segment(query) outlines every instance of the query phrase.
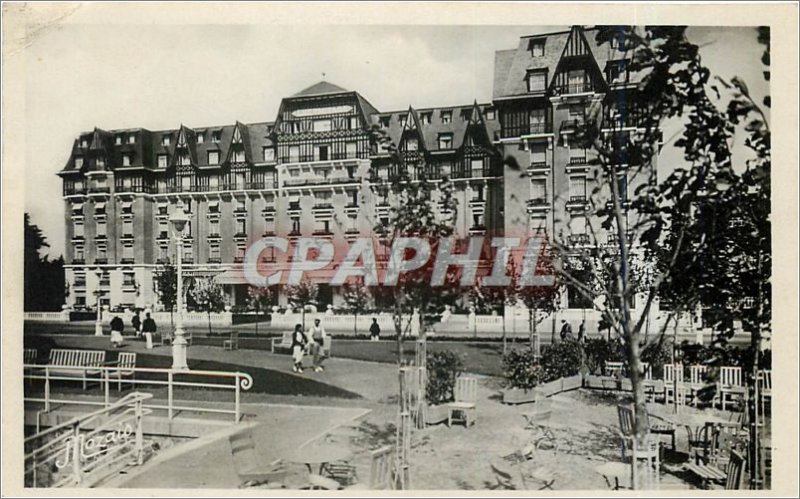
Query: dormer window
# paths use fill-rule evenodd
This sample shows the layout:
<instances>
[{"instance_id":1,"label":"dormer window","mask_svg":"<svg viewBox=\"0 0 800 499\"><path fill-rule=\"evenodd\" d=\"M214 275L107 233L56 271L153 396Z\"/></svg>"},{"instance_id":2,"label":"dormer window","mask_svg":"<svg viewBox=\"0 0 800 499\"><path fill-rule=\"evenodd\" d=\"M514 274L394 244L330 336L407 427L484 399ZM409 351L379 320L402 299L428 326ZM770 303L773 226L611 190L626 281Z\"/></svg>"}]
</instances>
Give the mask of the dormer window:
<instances>
[{"instance_id":1,"label":"dormer window","mask_svg":"<svg viewBox=\"0 0 800 499\"><path fill-rule=\"evenodd\" d=\"M128 145L129 144L135 144L136 140L136 136L133 134L129 134L127 138Z\"/></svg>"},{"instance_id":2,"label":"dormer window","mask_svg":"<svg viewBox=\"0 0 800 499\"><path fill-rule=\"evenodd\" d=\"M271 162L275 161L275 152L274 148L267 147L263 147L263 160L266 162Z\"/></svg>"},{"instance_id":3,"label":"dormer window","mask_svg":"<svg viewBox=\"0 0 800 499\"><path fill-rule=\"evenodd\" d=\"M84 149L89 147L89 144L88 139L82 139L81 142L81 148L85 148Z\"/></svg>"},{"instance_id":4,"label":"dormer window","mask_svg":"<svg viewBox=\"0 0 800 499\"><path fill-rule=\"evenodd\" d=\"M212 134L212 142L216 143L220 142L221 138L221 132L219 131L214 131Z\"/></svg>"},{"instance_id":5,"label":"dormer window","mask_svg":"<svg viewBox=\"0 0 800 499\"><path fill-rule=\"evenodd\" d=\"M453 145L453 133L443 133L438 135L438 141L439 149L452 149Z\"/></svg>"},{"instance_id":6,"label":"dormer window","mask_svg":"<svg viewBox=\"0 0 800 499\"><path fill-rule=\"evenodd\" d=\"M617 61L610 61L608 64L607 77L609 83L624 83L626 79L627 74L626 67L626 60L619 60Z\"/></svg>"},{"instance_id":7,"label":"dormer window","mask_svg":"<svg viewBox=\"0 0 800 499\"><path fill-rule=\"evenodd\" d=\"M620 50L624 49L625 43L625 35L623 31L616 31L610 40L610 45L612 49Z\"/></svg>"},{"instance_id":8,"label":"dormer window","mask_svg":"<svg viewBox=\"0 0 800 499\"><path fill-rule=\"evenodd\" d=\"M484 115L486 120L495 120L496 116L496 114L494 108L486 108L484 111Z\"/></svg>"},{"instance_id":9,"label":"dormer window","mask_svg":"<svg viewBox=\"0 0 800 499\"><path fill-rule=\"evenodd\" d=\"M219 164L219 152L217 151L209 151L208 154L208 164L211 165L215 165Z\"/></svg>"},{"instance_id":10,"label":"dormer window","mask_svg":"<svg viewBox=\"0 0 800 499\"><path fill-rule=\"evenodd\" d=\"M381 128L388 128L389 126L390 121L390 117L382 117L379 119L379 123Z\"/></svg>"},{"instance_id":11,"label":"dormer window","mask_svg":"<svg viewBox=\"0 0 800 499\"><path fill-rule=\"evenodd\" d=\"M160 168L167 168L167 155L163 154L159 154L157 157L157 166Z\"/></svg>"},{"instance_id":12,"label":"dormer window","mask_svg":"<svg viewBox=\"0 0 800 499\"><path fill-rule=\"evenodd\" d=\"M203 132L197 132L196 137L196 142L197 144L201 144L204 143L204 136Z\"/></svg>"},{"instance_id":13,"label":"dormer window","mask_svg":"<svg viewBox=\"0 0 800 499\"><path fill-rule=\"evenodd\" d=\"M529 49L532 57L543 57L545 53L544 48L545 50L545 39L535 39L530 41L529 45Z\"/></svg>"},{"instance_id":14,"label":"dormer window","mask_svg":"<svg viewBox=\"0 0 800 499\"><path fill-rule=\"evenodd\" d=\"M399 117L399 122L401 127L405 127L407 123L407 115L402 115L400 116Z\"/></svg>"},{"instance_id":15,"label":"dormer window","mask_svg":"<svg viewBox=\"0 0 800 499\"><path fill-rule=\"evenodd\" d=\"M544 92L546 89L546 71L529 71L527 75L527 83L529 92Z\"/></svg>"},{"instance_id":16,"label":"dormer window","mask_svg":"<svg viewBox=\"0 0 800 499\"><path fill-rule=\"evenodd\" d=\"M76 169L80 169L83 167L84 161L82 157L76 157L75 160L75 167Z\"/></svg>"},{"instance_id":17,"label":"dormer window","mask_svg":"<svg viewBox=\"0 0 800 499\"><path fill-rule=\"evenodd\" d=\"M115 145L122 145L122 137L121 135L117 135L115 138Z\"/></svg>"},{"instance_id":18,"label":"dormer window","mask_svg":"<svg viewBox=\"0 0 800 499\"><path fill-rule=\"evenodd\" d=\"M406 142L406 150L409 151L417 151L418 149L418 142L416 138L408 138Z\"/></svg>"},{"instance_id":19,"label":"dormer window","mask_svg":"<svg viewBox=\"0 0 800 499\"><path fill-rule=\"evenodd\" d=\"M420 114L421 123L424 125L430 125L431 121L432 113L428 112Z\"/></svg>"},{"instance_id":20,"label":"dormer window","mask_svg":"<svg viewBox=\"0 0 800 499\"><path fill-rule=\"evenodd\" d=\"M191 163L189 155L185 154L181 154L179 157L179 165L183 166L187 166L191 165Z\"/></svg>"},{"instance_id":21,"label":"dormer window","mask_svg":"<svg viewBox=\"0 0 800 499\"><path fill-rule=\"evenodd\" d=\"M168 135L163 135L162 138L161 142L162 146L169 146L171 141L170 140L170 136Z\"/></svg>"},{"instance_id":22,"label":"dormer window","mask_svg":"<svg viewBox=\"0 0 800 499\"><path fill-rule=\"evenodd\" d=\"M442 111L441 114L441 120L442 124L448 124L452 122L452 111Z\"/></svg>"},{"instance_id":23,"label":"dormer window","mask_svg":"<svg viewBox=\"0 0 800 499\"><path fill-rule=\"evenodd\" d=\"M244 163L246 160L244 151L240 150L233 151L231 160L235 163Z\"/></svg>"},{"instance_id":24,"label":"dormer window","mask_svg":"<svg viewBox=\"0 0 800 499\"><path fill-rule=\"evenodd\" d=\"M131 155L129 154L123 154L122 157L122 166L125 167L130 166L131 164Z\"/></svg>"}]
</instances>

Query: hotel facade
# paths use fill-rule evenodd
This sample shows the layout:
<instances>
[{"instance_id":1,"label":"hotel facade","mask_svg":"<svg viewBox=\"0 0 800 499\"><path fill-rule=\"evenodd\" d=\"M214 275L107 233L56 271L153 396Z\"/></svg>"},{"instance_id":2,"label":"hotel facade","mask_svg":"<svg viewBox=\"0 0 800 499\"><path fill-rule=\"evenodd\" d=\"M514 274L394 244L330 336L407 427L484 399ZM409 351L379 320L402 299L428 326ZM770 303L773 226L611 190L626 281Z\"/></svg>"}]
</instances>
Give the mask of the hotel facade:
<instances>
[{"instance_id":1,"label":"hotel facade","mask_svg":"<svg viewBox=\"0 0 800 499\"><path fill-rule=\"evenodd\" d=\"M586 207L593 186L589 171L595 152L570 139L589 108L598 105L616 134L637 130L636 85L626 66L627 55L613 44L597 45L594 29L576 26L561 32L522 37L517 47L495 52L493 100L443 107L380 112L362 94L323 81L282 100L277 116L271 121L153 131L140 128L83 132L77 137L65 167L60 171L65 206L67 307L92 308L97 300L111 307L160 307L155 277L169 261L175 264L177 243L168 219L181 206L189 218L181 255L186 278L213 278L224 287L229 306L245 306L249 284L241 271L248 245L264 236L325 237L342 246L354 238L371 236L376 225L389 221L393 198L385 187L394 168L375 140L374 129L380 129L396 144L406 165L424 164L431 179L449 178L457 205L451 214L456 237L537 232L577 245L590 243ZM319 304L341 304L340 290L320 282ZM623 196L633 192L637 183L625 173L623 163L618 185ZM273 253L260 257L268 261L284 258ZM278 303L286 305L285 292L278 291ZM576 307L565 292L564 307Z\"/></svg>"}]
</instances>

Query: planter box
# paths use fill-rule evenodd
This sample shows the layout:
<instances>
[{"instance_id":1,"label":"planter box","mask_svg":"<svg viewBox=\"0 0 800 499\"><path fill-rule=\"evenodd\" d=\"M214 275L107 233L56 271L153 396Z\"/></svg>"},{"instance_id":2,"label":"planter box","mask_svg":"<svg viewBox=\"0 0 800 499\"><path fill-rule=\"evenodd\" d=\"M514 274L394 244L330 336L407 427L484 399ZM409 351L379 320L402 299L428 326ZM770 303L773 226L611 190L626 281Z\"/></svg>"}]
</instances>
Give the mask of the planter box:
<instances>
[{"instance_id":1,"label":"planter box","mask_svg":"<svg viewBox=\"0 0 800 499\"><path fill-rule=\"evenodd\" d=\"M517 388L511 388L502 390L503 398L503 403L508 404L518 404L534 402L537 398L538 386L537 388L528 390Z\"/></svg>"},{"instance_id":2,"label":"planter box","mask_svg":"<svg viewBox=\"0 0 800 499\"><path fill-rule=\"evenodd\" d=\"M572 376L566 378L562 378L562 386L561 391L565 391L577 389L582 386L582 377L580 374Z\"/></svg>"},{"instance_id":3,"label":"planter box","mask_svg":"<svg viewBox=\"0 0 800 499\"><path fill-rule=\"evenodd\" d=\"M537 388L543 396L551 396L558 393L562 391L562 379L558 379L553 381L539 385Z\"/></svg>"},{"instance_id":4,"label":"planter box","mask_svg":"<svg viewBox=\"0 0 800 499\"><path fill-rule=\"evenodd\" d=\"M433 424L437 424L445 421L448 419L449 411L447 406L443 404L441 405L432 405L426 404L423 409L424 411L424 420L427 425Z\"/></svg>"}]
</instances>

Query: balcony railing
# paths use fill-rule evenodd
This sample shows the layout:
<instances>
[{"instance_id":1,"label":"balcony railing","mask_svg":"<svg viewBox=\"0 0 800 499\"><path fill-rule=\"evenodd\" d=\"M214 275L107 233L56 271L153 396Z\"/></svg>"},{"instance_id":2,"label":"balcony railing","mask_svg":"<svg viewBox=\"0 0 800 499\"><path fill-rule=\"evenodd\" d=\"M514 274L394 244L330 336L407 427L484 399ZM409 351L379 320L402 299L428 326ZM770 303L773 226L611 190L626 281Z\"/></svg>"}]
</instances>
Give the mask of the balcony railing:
<instances>
[{"instance_id":1,"label":"balcony railing","mask_svg":"<svg viewBox=\"0 0 800 499\"><path fill-rule=\"evenodd\" d=\"M588 234L574 234L568 236L568 243L571 245L586 245L590 244L590 238Z\"/></svg>"},{"instance_id":2,"label":"balcony railing","mask_svg":"<svg viewBox=\"0 0 800 499\"><path fill-rule=\"evenodd\" d=\"M90 187L89 192L92 193L110 193L111 191L110 187L104 186L92 186L94 187Z\"/></svg>"},{"instance_id":3,"label":"balcony railing","mask_svg":"<svg viewBox=\"0 0 800 499\"><path fill-rule=\"evenodd\" d=\"M233 259L234 263L241 263L244 261L244 257L242 256L235 256Z\"/></svg>"},{"instance_id":4,"label":"balcony railing","mask_svg":"<svg viewBox=\"0 0 800 499\"><path fill-rule=\"evenodd\" d=\"M543 197L539 197L541 198L534 198L527 201L527 205L530 207L538 207L547 206L548 202L547 198Z\"/></svg>"},{"instance_id":5,"label":"balcony railing","mask_svg":"<svg viewBox=\"0 0 800 499\"><path fill-rule=\"evenodd\" d=\"M590 82L584 82L582 83L572 83L556 87L555 88L555 95L562 95L577 94L594 92L594 85Z\"/></svg>"},{"instance_id":6,"label":"balcony railing","mask_svg":"<svg viewBox=\"0 0 800 499\"><path fill-rule=\"evenodd\" d=\"M520 125L505 127L498 132L495 132L495 139L517 137L527 135L540 135L552 133L552 123L526 123Z\"/></svg>"},{"instance_id":7,"label":"balcony railing","mask_svg":"<svg viewBox=\"0 0 800 499\"><path fill-rule=\"evenodd\" d=\"M548 165L546 161L539 161L535 162L531 162L529 169L548 169Z\"/></svg>"},{"instance_id":8,"label":"balcony railing","mask_svg":"<svg viewBox=\"0 0 800 499\"><path fill-rule=\"evenodd\" d=\"M301 207L299 201L297 202L290 202L289 205L288 210L291 211L300 211L301 209Z\"/></svg>"},{"instance_id":9,"label":"balcony railing","mask_svg":"<svg viewBox=\"0 0 800 499\"><path fill-rule=\"evenodd\" d=\"M169 239L169 236L167 232L160 232L158 236L158 239L161 240L165 240Z\"/></svg>"},{"instance_id":10,"label":"balcony railing","mask_svg":"<svg viewBox=\"0 0 800 499\"><path fill-rule=\"evenodd\" d=\"M585 195L571 195L569 198L568 203L571 204L584 204L588 201Z\"/></svg>"},{"instance_id":11,"label":"balcony railing","mask_svg":"<svg viewBox=\"0 0 800 499\"><path fill-rule=\"evenodd\" d=\"M86 261L82 258L73 258L72 260L72 264L84 264L85 262ZM76 281L75 286L78 286L78 284Z\"/></svg>"},{"instance_id":12,"label":"balcony railing","mask_svg":"<svg viewBox=\"0 0 800 499\"><path fill-rule=\"evenodd\" d=\"M330 203L318 203L320 204L315 204L312 209L315 211L332 210L334 206Z\"/></svg>"},{"instance_id":13,"label":"balcony railing","mask_svg":"<svg viewBox=\"0 0 800 499\"><path fill-rule=\"evenodd\" d=\"M120 261L121 264L133 264L134 262L134 258L122 258Z\"/></svg>"},{"instance_id":14,"label":"balcony railing","mask_svg":"<svg viewBox=\"0 0 800 499\"><path fill-rule=\"evenodd\" d=\"M63 195L67 196L68 195L82 195L87 193L87 189L84 187L77 188L73 187L64 187L63 191Z\"/></svg>"},{"instance_id":15,"label":"balcony railing","mask_svg":"<svg viewBox=\"0 0 800 499\"><path fill-rule=\"evenodd\" d=\"M216 232L212 232L214 233L209 233L208 238L211 239L219 239L221 238L220 233Z\"/></svg>"},{"instance_id":16,"label":"balcony railing","mask_svg":"<svg viewBox=\"0 0 800 499\"><path fill-rule=\"evenodd\" d=\"M121 236L121 239L134 239L134 234L130 233L126 233Z\"/></svg>"},{"instance_id":17,"label":"balcony railing","mask_svg":"<svg viewBox=\"0 0 800 499\"><path fill-rule=\"evenodd\" d=\"M314 230L312 234L312 235L317 236L330 236L334 234L328 229L320 229L318 230Z\"/></svg>"},{"instance_id":18,"label":"balcony railing","mask_svg":"<svg viewBox=\"0 0 800 499\"><path fill-rule=\"evenodd\" d=\"M569 159L569 164L570 166L581 165L585 165L587 162L587 158L584 154L583 156L571 156Z\"/></svg>"},{"instance_id":19,"label":"balcony railing","mask_svg":"<svg viewBox=\"0 0 800 499\"><path fill-rule=\"evenodd\" d=\"M94 262L97 264L106 264L108 263L108 259L105 257L101 257L103 258L95 258ZM107 280L104 284L108 284ZM102 285L105 282L101 282Z\"/></svg>"},{"instance_id":20,"label":"balcony railing","mask_svg":"<svg viewBox=\"0 0 800 499\"><path fill-rule=\"evenodd\" d=\"M560 131L564 132L567 131L573 131L580 127L585 123L583 119L570 119L562 121L560 128Z\"/></svg>"},{"instance_id":21,"label":"balcony railing","mask_svg":"<svg viewBox=\"0 0 800 499\"><path fill-rule=\"evenodd\" d=\"M147 185L132 185L116 184L115 189L116 193L154 193L155 190L153 186Z\"/></svg>"}]
</instances>

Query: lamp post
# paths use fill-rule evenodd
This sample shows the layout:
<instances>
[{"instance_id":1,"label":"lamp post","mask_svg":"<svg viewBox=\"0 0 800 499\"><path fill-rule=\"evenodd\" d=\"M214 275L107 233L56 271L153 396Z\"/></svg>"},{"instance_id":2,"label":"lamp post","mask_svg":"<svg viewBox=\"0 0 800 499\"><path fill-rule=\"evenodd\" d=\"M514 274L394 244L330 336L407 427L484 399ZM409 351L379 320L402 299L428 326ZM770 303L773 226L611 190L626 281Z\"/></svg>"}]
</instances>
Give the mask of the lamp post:
<instances>
[{"instance_id":1,"label":"lamp post","mask_svg":"<svg viewBox=\"0 0 800 499\"><path fill-rule=\"evenodd\" d=\"M184 211L182 200L177 203L177 210L170 218L176 237L177 269L176 297L178 312L172 344L172 352L173 360L172 369L179 370L188 370L186 347L187 343L183 326L183 303L182 280L182 266L183 232L186 225L189 220Z\"/></svg>"},{"instance_id":2,"label":"lamp post","mask_svg":"<svg viewBox=\"0 0 800 499\"><path fill-rule=\"evenodd\" d=\"M95 328L95 336L103 336L102 312L101 301L102 290L100 288L100 282L104 273L100 267L95 270L95 274L97 277L97 287L93 293L96 297L96 304L97 310Z\"/></svg>"}]
</instances>

